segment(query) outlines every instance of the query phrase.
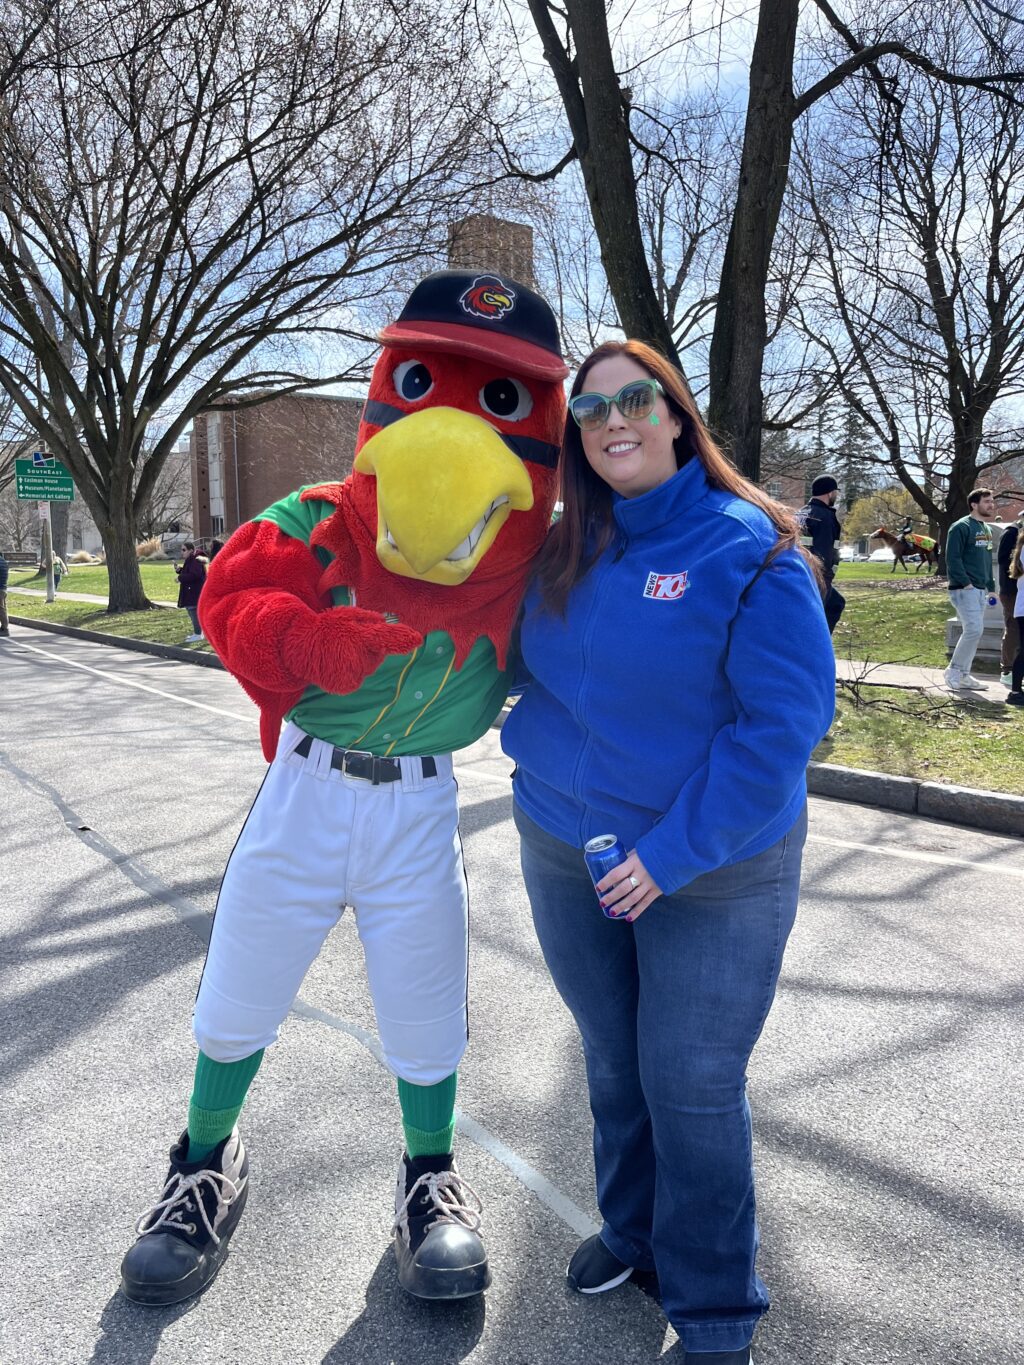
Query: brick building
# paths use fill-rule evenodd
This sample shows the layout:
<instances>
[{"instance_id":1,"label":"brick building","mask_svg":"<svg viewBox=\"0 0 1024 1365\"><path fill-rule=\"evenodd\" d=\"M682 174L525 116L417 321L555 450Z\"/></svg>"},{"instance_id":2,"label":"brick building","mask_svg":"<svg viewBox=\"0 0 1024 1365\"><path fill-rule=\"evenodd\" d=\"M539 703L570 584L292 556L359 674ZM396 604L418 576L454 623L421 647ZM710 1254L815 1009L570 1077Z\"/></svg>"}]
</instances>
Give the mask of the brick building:
<instances>
[{"instance_id":1,"label":"brick building","mask_svg":"<svg viewBox=\"0 0 1024 1365\"><path fill-rule=\"evenodd\" d=\"M343 480L351 469L363 399L293 393L255 406L241 406L201 412L194 421L191 439L193 531L199 538L227 534L280 498L303 485Z\"/></svg>"},{"instance_id":2,"label":"brick building","mask_svg":"<svg viewBox=\"0 0 1024 1365\"><path fill-rule=\"evenodd\" d=\"M303 485L342 480L351 471L363 398L341 398L318 394L291 394L256 405L204 411L195 418L191 437L192 525L196 537L224 536L277 500ZM450 227L447 262L451 268L499 270L535 288L532 228L487 214L473 214Z\"/></svg>"},{"instance_id":3,"label":"brick building","mask_svg":"<svg viewBox=\"0 0 1024 1365\"><path fill-rule=\"evenodd\" d=\"M996 516L999 521L1008 523L1012 522L1024 512L1024 457L1020 457L986 472L979 477L979 485L992 487L996 497Z\"/></svg>"}]
</instances>

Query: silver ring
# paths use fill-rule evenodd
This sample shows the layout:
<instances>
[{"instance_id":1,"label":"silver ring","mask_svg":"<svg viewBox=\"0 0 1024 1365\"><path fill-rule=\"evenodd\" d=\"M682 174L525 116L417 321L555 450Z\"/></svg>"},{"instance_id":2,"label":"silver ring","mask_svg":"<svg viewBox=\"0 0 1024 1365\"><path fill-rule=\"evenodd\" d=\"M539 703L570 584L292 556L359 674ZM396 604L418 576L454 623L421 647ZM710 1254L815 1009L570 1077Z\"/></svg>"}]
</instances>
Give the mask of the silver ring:
<instances>
[{"instance_id":1,"label":"silver ring","mask_svg":"<svg viewBox=\"0 0 1024 1365\"><path fill-rule=\"evenodd\" d=\"M639 885L639 881L636 876L631 874L629 880L631 885L635 890Z\"/></svg>"}]
</instances>

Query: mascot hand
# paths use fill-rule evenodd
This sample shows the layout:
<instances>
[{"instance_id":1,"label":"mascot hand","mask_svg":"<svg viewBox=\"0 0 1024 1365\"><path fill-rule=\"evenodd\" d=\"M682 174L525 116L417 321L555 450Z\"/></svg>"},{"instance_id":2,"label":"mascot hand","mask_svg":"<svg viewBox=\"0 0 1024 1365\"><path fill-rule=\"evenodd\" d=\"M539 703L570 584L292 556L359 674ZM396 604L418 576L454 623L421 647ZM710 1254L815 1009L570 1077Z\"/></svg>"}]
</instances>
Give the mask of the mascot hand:
<instances>
[{"instance_id":1,"label":"mascot hand","mask_svg":"<svg viewBox=\"0 0 1024 1365\"><path fill-rule=\"evenodd\" d=\"M423 636L411 627L388 623L381 614L355 607L338 607L305 616L291 627L284 640L284 660L290 672L311 682L326 692L344 694L357 690L388 656L410 654L423 643Z\"/></svg>"}]
</instances>

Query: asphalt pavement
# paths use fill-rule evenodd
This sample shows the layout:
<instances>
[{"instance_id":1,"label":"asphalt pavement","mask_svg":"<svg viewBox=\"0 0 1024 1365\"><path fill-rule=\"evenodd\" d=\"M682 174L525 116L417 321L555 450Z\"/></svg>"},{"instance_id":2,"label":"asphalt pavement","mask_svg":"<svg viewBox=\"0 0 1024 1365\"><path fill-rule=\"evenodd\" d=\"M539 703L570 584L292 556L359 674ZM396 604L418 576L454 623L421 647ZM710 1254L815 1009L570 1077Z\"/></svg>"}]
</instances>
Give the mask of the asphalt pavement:
<instances>
[{"instance_id":1,"label":"asphalt pavement","mask_svg":"<svg viewBox=\"0 0 1024 1365\"><path fill-rule=\"evenodd\" d=\"M174 1309L142 1309L119 1296L116 1275L136 1218L158 1196L170 1143L183 1126L194 1057L188 1022L221 871L264 772L252 706L227 674L16 627L0 645L0 881L3 1044L0 1360L4 1365L243 1365L639 1365L682 1356L657 1304L631 1286L593 1300L566 1292L566 1259L596 1220L583 1063L573 1028L544 971L519 878L508 774L494 732L457 758L472 914L471 1043L460 1076L460 1167L482 1197L495 1284L484 1300L452 1306L417 1304L398 1290L390 1247L391 1199L401 1136L393 1083L379 1063L358 946L350 916L332 934L252 1091L241 1123L252 1161L252 1195L223 1270L204 1297ZM1024 843L896 813L812 798L801 909L775 1006L751 1068L764 1274L775 1302L757 1337L756 1365L1019 1365L1024 1360L1021 1138L1024 985Z\"/></svg>"}]
</instances>

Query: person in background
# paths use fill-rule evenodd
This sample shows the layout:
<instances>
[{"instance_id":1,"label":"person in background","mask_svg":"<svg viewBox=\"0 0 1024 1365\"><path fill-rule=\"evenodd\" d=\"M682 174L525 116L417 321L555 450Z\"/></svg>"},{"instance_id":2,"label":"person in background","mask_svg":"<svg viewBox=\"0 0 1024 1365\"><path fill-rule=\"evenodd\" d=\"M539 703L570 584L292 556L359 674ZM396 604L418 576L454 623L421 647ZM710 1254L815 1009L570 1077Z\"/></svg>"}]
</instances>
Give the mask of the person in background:
<instances>
[{"instance_id":1,"label":"person in background","mask_svg":"<svg viewBox=\"0 0 1024 1365\"><path fill-rule=\"evenodd\" d=\"M1019 624L1015 616L1015 608L1017 596L1016 583L1010 576L1010 564L1021 530L1024 526L1024 513L1017 518L1016 524L1006 528L1001 536L997 551L997 558L999 578L999 597L1003 612L1004 626L1000 651L1000 681L1005 686L1011 686L1011 670L1021 639Z\"/></svg>"},{"instance_id":2,"label":"person in background","mask_svg":"<svg viewBox=\"0 0 1024 1365\"><path fill-rule=\"evenodd\" d=\"M946 544L946 570L950 600L961 624L961 635L944 676L948 687L953 690L979 690L985 686L969 673L983 632L984 613L988 595L995 591L992 567L992 533L984 518L994 514L994 498L991 489L973 489L968 496L969 513L950 526Z\"/></svg>"},{"instance_id":3,"label":"person in background","mask_svg":"<svg viewBox=\"0 0 1024 1365\"><path fill-rule=\"evenodd\" d=\"M225 542L219 538L214 537L209 543L209 552L208 557L210 564L223 547Z\"/></svg>"},{"instance_id":4,"label":"person in background","mask_svg":"<svg viewBox=\"0 0 1024 1365\"><path fill-rule=\"evenodd\" d=\"M806 764L834 716L835 663L815 574L791 513L741 476L713 444L678 369L641 341L605 342L584 362L574 385L562 454L562 517L550 531L522 614L521 649L527 684L502 731L502 748L515 761L514 806L525 885L546 964L581 1033L595 1130L594 1155L602 1231L580 1244L566 1271L570 1288L590 1295L613 1289L635 1273L656 1271L664 1310L681 1338L687 1365L750 1365L750 1341L769 1299L755 1268L758 1241L745 1070L770 1008L796 907L806 823ZM584 862L583 844L605 833L617 833L628 853L594 888Z\"/></svg>"},{"instance_id":5,"label":"person in background","mask_svg":"<svg viewBox=\"0 0 1024 1365\"><path fill-rule=\"evenodd\" d=\"M1020 527L1022 533L1018 535L1008 567L1009 579L1015 589L1014 618L1017 629L1018 648L1011 667L1010 690L1006 699L1009 705L1024 706L1024 527Z\"/></svg>"},{"instance_id":6,"label":"person in background","mask_svg":"<svg viewBox=\"0 0 1024 1365\"><path fill-rule=\"evenodd\" d=\"M59 589L61 581L69 572L67 565L59 555L53 554L53 567L54 589L55 595Z\"/></svg>"},{"instance_id":7,"label":"person in background","mask_svg":"<svg viewBox=\"0 0 1024 1365\"><path fill-rule=\"evenodd\" d=\"M178 607L187 610L192 626L192 634L186 637L186 642L202 641L204 637L198 618L198 602L206 576L206 566L197 554L194 541L185 541L183 547L185 552L182 564L174 567L179 580Z\"/></svg>"},{"instance_id":8,"label":"person in background","mask_svg":"<svg viewBox=\"0 0 1024 1365\"><path fill-rule=\"evenodd\" d=\"M845 598L835 589L833 582L838 561L837 543L841 533L840 523L834 509L838 496L838 483L831 475L821 475L812 482L810 500L797 516L801 527L801 542L819 561L827 589L823 606L830 635L834 632L846 604Z\"/></svg>"},{"instance_id":9,"label":"person in background","mask_svg":"<svg viewBox=\"0 0 1024 1365\"><path fill-rule=\"evenodd\" d=\"M1 550L0 553L0 636L10 636L7 604L7 592L9 577L9 565Z\"/></svg>"}]
</instances>

